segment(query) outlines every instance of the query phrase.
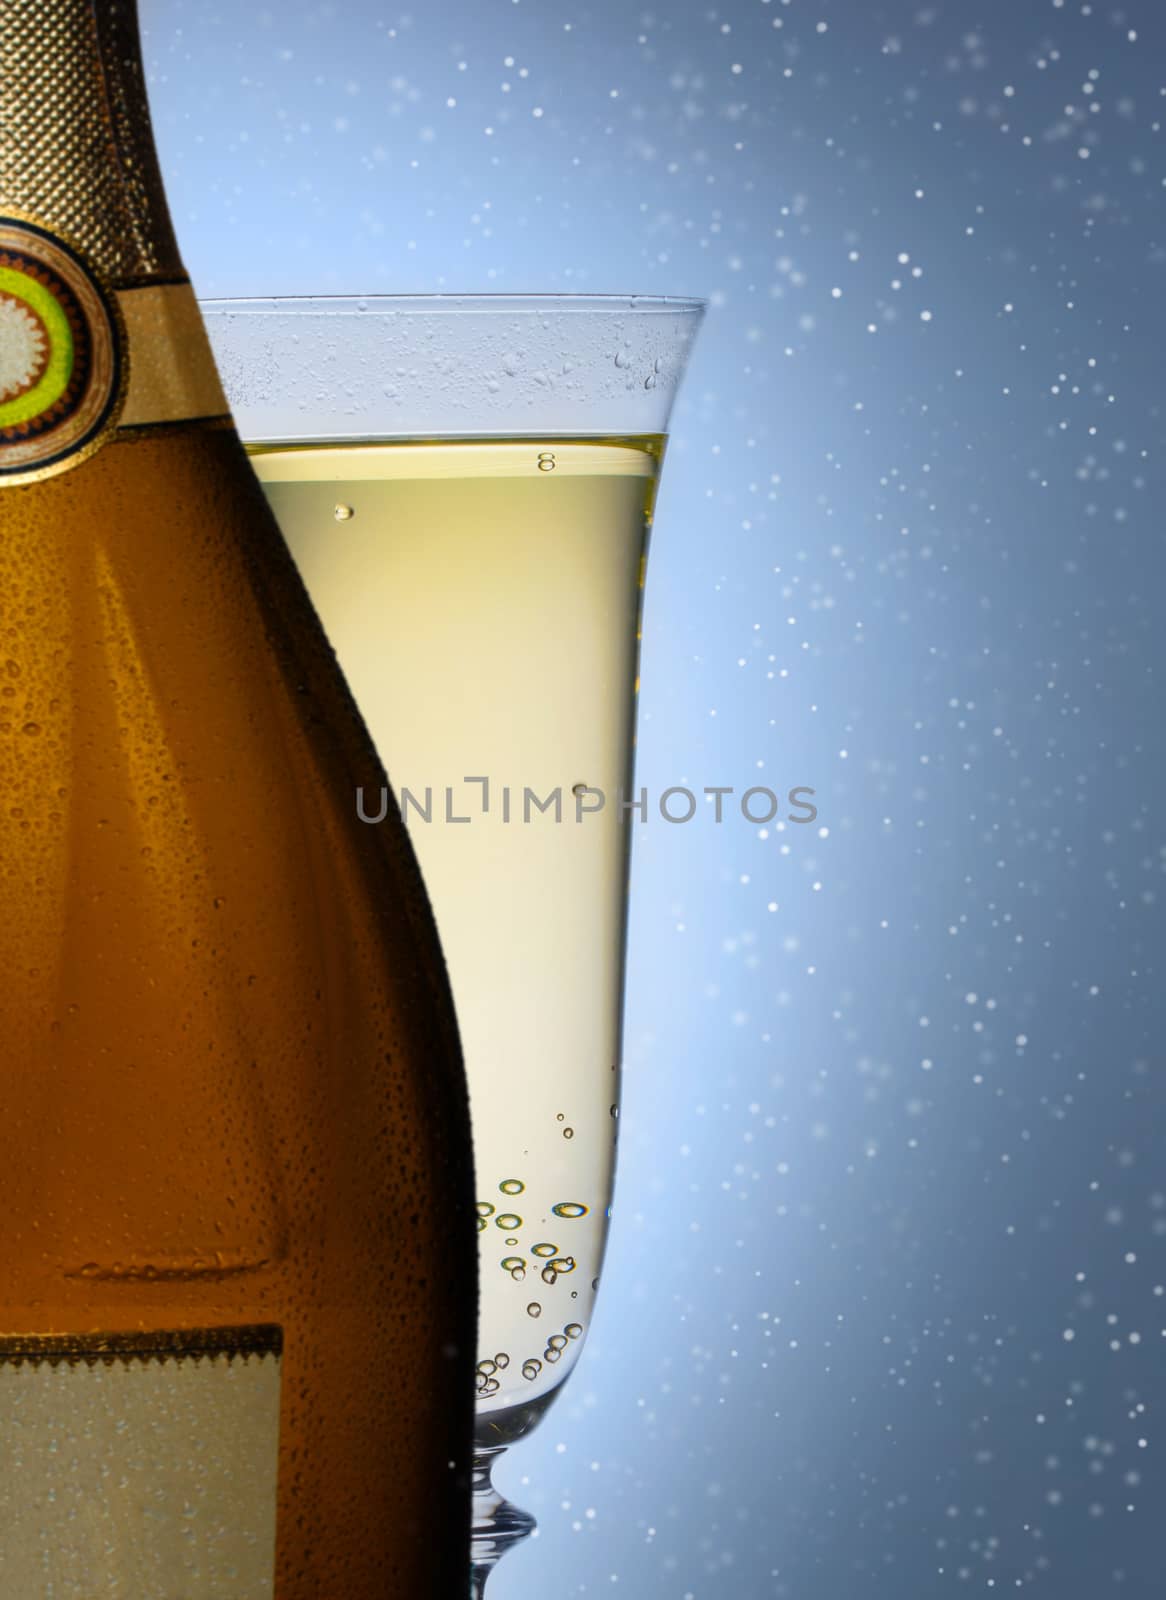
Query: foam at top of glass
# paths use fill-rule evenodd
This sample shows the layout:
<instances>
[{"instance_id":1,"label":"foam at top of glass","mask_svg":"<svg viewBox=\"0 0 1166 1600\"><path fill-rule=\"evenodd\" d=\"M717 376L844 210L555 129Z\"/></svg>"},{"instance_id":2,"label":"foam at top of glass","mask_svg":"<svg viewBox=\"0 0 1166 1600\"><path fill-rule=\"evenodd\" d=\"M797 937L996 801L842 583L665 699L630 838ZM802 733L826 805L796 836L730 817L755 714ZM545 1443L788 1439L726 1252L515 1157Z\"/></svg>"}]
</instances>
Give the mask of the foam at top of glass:
<instances>
[{"instance_id":1,"label":"foam at top of glass","mask_svg":"<svg viewBox=\"0 0 1166 1600\"><path fill-rule=\"evenodd\" d=\"M202 304L207 327L240 432L250 442L294 442L414 437L655 435L663 433L706 303L694 298L617 295L440 295L295 297L217 300Z\"/></svg>"}]
</instances>

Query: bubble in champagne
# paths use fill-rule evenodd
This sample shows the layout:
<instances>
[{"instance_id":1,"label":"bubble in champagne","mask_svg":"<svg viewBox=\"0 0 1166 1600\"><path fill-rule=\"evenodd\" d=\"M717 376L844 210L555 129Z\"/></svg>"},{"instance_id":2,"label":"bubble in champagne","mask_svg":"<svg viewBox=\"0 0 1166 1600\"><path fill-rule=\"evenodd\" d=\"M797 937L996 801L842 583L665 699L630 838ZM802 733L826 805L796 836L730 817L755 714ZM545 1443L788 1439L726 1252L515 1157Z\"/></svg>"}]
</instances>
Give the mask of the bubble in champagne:
<instances>
[{"instance_id":1,"label":"bubble in champagne","mask_svg":"<svg viewBox=\"0 0 1166 1600\"><path fill-rule=\"evenodd\" d=\"M556 1352L560 1352L567 1347L568 1341L564 1335L560 1334L552 1335L548 1340L548 1349L552 1350Z\"/></svg>"},{"instance_id":2,"label":"bubble in champagne","mask_svg":"<svg viewBox=\"0 0 1166 1600\"><path fill-rule=\"evenodd\" d=\"M480 1232L485 1230L487 1226L487 1222L485 1218L479 1216L476 1220L477 1230Z\"/></svg>"},{"instance_id":3,"label":"bubble in champagne","mask_svg":"<svg viewBox=\"0 0 1166 1600\"><path fill-rule=\"evenodd\" d=\"M573 1322L566 1325L564 1330L568 1337L573 1340L578 1339L584 1331L582 1325L576 1322ZM499 1361L499 1365L503 1364Z\"/></svg>"},{"instance_id":4,"label":"bubble in champagne","mask_svg":"<svg viewBox=\"0 0 1166 1600\"><path fill-rule=\"evenodd\" d=\"M499 1188L502 1193L509 1195L517 1195L523 1193L525 1189L525 1185L522 1181L512 1178L503 1181L499 1184Z\"/></svg>"},{"instance_id":5,"label":"bubble in champagne","mask_svg":"<svg viewBox=\"0 0 1166 1600\"><path fill-rule=\"evenodd\" d=\"M510 1213L502 1213L495 1218L495 1225L509 1234L523 1225L523 1220L520 1216Z\"/></svg>"},{"instance_id":6,"label":"bubble in champagne","mask_svg":"<svg viewBox=\"0 0 1166 1600\"><path fill-rule=\"evenodd\" d=\"M496 1370L496 1363L488 1359L484 1359L477 1364L476 1370L479 1377L486 1378L493 1376Z\"/></svg>"},{"instance_id":7,"label":"bubble in champagne","mask_svg":"<svg viewBox=\"0 0 1166 1600\"><path fill-rule=\"evenodd\" d=\"M507 1272L517 1281L522 1281L525 1275L525 1259L517 1256L508 1256L501 1261L501 1268Z\"/></svg>"},{"instance_id":8,"label":"bubble in champagne","mask_svg":"<svg viewBox=\"0 0 1166 1600\"><path fill-rule=\"evenodd\" d=\"M575 1258L568 1256L555 1258L550 1264L551 1269L557 1274L566 1274L575 1270L577 1264Z\"/></svg>"},{"instance_id":9,"label":"bubble in champagne","mask_svg":"<svg viewBox=\"0 0 1166 1600\"><path fill-rule=\"evenodd\" d=\"M561 1358L561 1354L558 1350L548 1347L544 1352L544 1359L549 1363L555 1363Z\"/></svg>"},{"instance_id":10,"label":"bubble in champagne","mask_svg":"<svg viewBox=\"0 0 1166 1600\"><path fill-rule=\"evenodd\" d=\"M561 1202L552 1207L552 1214L558 1217L566 1219L576 1219L585 1216L588 1212L588 1207L582 1203L574 1202Z\"/></svg>"},{"instance_id":11,"label":"bubble in champagne","mask_svg":"<svg viewBox=\"0 0 1166 1600\"><path fill-rule=\"evenodd\" d=\"M542 1242L531 1245L531 1253L542 1258L549 1258L557 1256L558 1252L558 1247L552 1243Z\"/></svg>"},{"instance_id":12,"label":"bubble in champagne","mask_svg":"<svg viewBox=\"0 0 1166 1600\"><path fill-rule=\"evenodd\" d=\"M496 1367L500 1370L506 1369L509 1364L509 1355L505 1352L498 1352L494 1359ZM570 1326L566 1331L570 1332Z\"/></svg>"},{"instance_id":13,"label":"bubble in champagne","mask_svg":"<svg viewBox=\"0 0 1166 1600\"><path fill-rule=\"evenodd\" d=\"M338 522L344 522L352 519L355 513L354 508L350 505L342 503L337 503L334 508L333 517Z\"/></svg>"},{"instance_id":14,"label":"bubble in champagne","mask_svg":"<svg viewBox=\"0 0 1166 1600\"><path fill-rule=\"evenodd\" d=\"M540 1303L531 1301L527 1306L527 1314L533 1318L538 1318L541 1314L542 1307Z\"/></svg>"},{"instance_id":15,"label":"bubble in champagne","mask_svg":"<svg viewBox=\"0 0 1166 1600\"><path fill-rule=\"evenodd\" d=\"M542 1364L538 1359L531 1358L524 1362L522 1369L523 1376L530 1381L534 1381L538 1376L542 1369Z\"/></svg>"},{"instance_id":16,"label":"bubble in champagne","mask_svg":"<svg viewBox=\"0 0 1166 1600\"><path fill-rule=\"evenodd\" d=\"M562 1131L564 1139L573 1139L574 1135L574 1129L570 1127L564 1127Z\"/></svg>"},{"instance_id":17,"label":"bubble in champagne","mask_svg":"<svg viewBox=\"0 0 1166 1600\"><path fill-rule=\"evenodd\" d=\"M493 1203L483 1201L478 1203L476 1208L479 1216L485 1218L491 1216L494 1212L495 1208Z\"/></svg>"},{"instance_id":18,"label":"bubble in champagne","mask_svg":"<svg viewBox=\"0 0 1166 1600\"><path fill-rule=\"evenodd\" d=\"M541 1275L543 1282L553 1286L557 1280L557 1276L552 1265L548 1265L542 1269Z\"/></svg>"},{"instance_id":19,"label":"bubble in champagne","mask_svg":"<svg viewBox=\"0 0 1166 1600\"><path fill-rule=\"evenodd\" d=\"M563 1123L565 1120L565 1114L561 1113L556 1115L556 1119L559 1123Z\"/></svg>"}]
</instances>

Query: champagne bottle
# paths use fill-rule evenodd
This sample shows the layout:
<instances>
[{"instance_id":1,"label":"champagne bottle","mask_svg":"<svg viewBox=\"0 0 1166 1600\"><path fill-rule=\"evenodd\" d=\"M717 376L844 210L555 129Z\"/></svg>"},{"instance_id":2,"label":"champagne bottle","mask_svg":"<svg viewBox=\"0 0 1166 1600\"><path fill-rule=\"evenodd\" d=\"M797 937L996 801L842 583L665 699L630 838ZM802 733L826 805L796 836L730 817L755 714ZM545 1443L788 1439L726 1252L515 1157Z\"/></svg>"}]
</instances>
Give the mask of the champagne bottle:
<instances>
[{"instance_id":1,"label":"champagne bottle","mask_svg":"<svg viewBox=\"0 0 1166 1600\"><path fill-rule=\"evenodd\" d=\"M420 876L395 810L375 828L358 820L355 791L381 792L381 766L233 429L168 217L150 130L131 0L0 0L0 1217L0 1594L6 1600L450 1600L466 1591L476 1252L467 1100L448 986Z\"/></svg>"}]
</instances>

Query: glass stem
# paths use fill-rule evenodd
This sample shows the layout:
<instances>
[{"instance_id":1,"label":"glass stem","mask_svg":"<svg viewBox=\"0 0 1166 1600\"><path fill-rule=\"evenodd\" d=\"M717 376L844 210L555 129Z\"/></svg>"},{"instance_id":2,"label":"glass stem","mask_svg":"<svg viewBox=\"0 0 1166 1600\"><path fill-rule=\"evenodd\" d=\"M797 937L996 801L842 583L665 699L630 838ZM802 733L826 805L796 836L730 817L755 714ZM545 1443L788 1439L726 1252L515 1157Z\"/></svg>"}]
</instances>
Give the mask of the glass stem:
<instances>
[{"instance_id":1,"label":"glass stem","mask_svg":"<svg viewBox=\"0 0 1166 1600\"><path fill-rule=\"evenodd\" d=\"M471 1600L483 1600L487 1579L496 1564L507 1551L533 1533L537 1525L534 1517L504 1498L492 1484L492 1469L505 1447L479 1449L475 1454L473 1473L473 1504Z\"/></svg>"}]
</instances>

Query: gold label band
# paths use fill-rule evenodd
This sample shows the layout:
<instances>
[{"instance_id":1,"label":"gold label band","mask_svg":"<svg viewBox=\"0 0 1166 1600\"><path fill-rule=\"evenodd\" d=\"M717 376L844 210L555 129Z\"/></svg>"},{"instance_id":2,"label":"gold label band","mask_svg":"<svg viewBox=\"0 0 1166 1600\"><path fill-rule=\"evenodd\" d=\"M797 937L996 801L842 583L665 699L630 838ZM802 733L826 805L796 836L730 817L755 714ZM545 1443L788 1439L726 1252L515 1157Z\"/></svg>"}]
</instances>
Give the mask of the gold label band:
<instances>
[{"instance_id":1,"label":"gold label band","mask_svg":"<svg viewBox=\"0 0 1166 1600\"><path fill-rule=\"evenodd\" d=\"M50 1335L0 1336L0 1365L83 1362L87 1364L141 1361L179 1361L192 1358L275 1356L282 1354L282 1328L272 1323L218 1328L199 1328L176 1331Z\"/></svg>"},{"instance_id":2,"label":"gold label band","mask_svg":"<svg viewBox=\"0 0 1166 1600\"><path fill-rule=\"evenodd\" d=\"M194 293L189 283L121 289L116 296L125 326L129 374L126 395L119 419L119 427L138 427L167 422L223 417L230 414Z\"/></svg>"},{"instance_id":3,"label":"gold label band","mask_svg":"<svg viewBox=\"0 0 1166 1600\"><path fill-rule=\"evenodd\" d=\"M192 287L185 281L112 289L81 250L32 218L0 214L0 486L28 484L76 467L124 429L229 418L230 413Z\"/></svg>"}]
</instances>

